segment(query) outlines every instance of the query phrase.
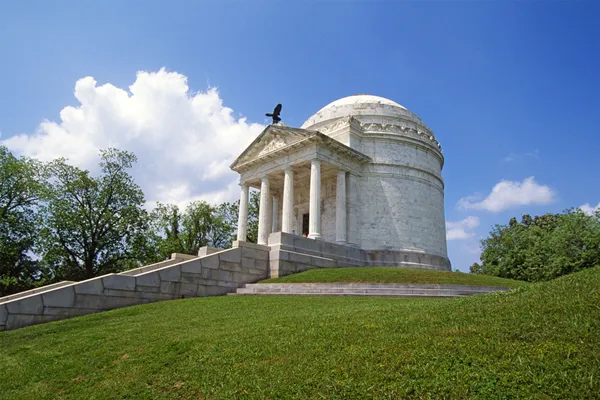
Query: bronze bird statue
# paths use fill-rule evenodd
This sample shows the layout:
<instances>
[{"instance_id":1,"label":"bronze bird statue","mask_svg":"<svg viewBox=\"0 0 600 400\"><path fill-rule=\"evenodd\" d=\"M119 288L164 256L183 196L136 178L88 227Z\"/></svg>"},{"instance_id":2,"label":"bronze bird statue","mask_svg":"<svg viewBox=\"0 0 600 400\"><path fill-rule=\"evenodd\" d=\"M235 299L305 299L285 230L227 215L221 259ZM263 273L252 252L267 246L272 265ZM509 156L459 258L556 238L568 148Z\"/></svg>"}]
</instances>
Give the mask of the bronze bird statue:
<instances>
[{"instance_id":1,"label":"bronze bird statue","mask_svg":"<svg viewBox=\"0 0 600 400\"><path fill-rule=\"evenodd\" d=\"M282 106L282 104L277 104L277 105L273 111L273 113L270 113L264 114L268 117L272 117L272 123L275 124L281 121L281 119L279 116L281 112Z\"/></svg>"}]
</instances>

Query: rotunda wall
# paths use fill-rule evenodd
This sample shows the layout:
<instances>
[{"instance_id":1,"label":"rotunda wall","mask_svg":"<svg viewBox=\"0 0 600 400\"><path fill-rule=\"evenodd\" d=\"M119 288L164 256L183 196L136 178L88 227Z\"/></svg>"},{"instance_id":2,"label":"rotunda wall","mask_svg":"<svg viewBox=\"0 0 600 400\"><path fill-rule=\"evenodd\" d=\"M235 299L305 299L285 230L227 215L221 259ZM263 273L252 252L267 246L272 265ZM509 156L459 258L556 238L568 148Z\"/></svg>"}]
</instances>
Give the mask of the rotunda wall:
<instances>
[{"instance_id":1,"label":"rotunda wall","mask_svg":"<svg viewBox=\"0 0 600 400\"><path fill-rule=\"evenodd\" d=\"M408 250L433 254L447 257L443 191L427 182L408 179L400 176L375 174L369 174L361 179L359 184L362 204L359 230L360 238L360 247L366 250L382 249L397 250Z\"/></svg>"}]
</instances>

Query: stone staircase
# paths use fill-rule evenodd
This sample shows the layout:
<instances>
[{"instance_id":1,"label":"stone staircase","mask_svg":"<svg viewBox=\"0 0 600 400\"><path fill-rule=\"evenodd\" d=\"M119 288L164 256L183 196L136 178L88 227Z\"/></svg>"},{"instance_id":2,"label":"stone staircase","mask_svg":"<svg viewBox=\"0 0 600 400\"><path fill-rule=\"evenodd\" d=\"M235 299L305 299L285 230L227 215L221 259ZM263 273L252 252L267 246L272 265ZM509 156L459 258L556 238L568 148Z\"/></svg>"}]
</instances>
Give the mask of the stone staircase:
<instances>
[{"instance_id":1,"label":"stone staircase","mask_svg":"<svg viewBox=\"0 0 600 400\"><path fill-rule=\"evenodd\" d=\"M506 291L510 289L503 287L469 286L459 285L417 284L384 284L362 283L269 283L262 284L247 284L228 295L298 295L321 296L378 296L401 297L459 297L501 291Z\"/></svg>"},{"instance_id":2,"label":"stone staircase","mask_svg":"<svg viewBox=\"0 0 600 400\"><path fill-rule=\"evenodd\" d=\"M234 243L234 247L225 250L221 249L203 248L197 256L175 253L167 260L117 274L113 273L78 282L65 281L0 298L0 332L36 324L54 321L118 308L189 297L201 297L223 295L234 291L241 285L266 279L269 275L269 247L244 242Z\"/></svg>"}]
</instances>

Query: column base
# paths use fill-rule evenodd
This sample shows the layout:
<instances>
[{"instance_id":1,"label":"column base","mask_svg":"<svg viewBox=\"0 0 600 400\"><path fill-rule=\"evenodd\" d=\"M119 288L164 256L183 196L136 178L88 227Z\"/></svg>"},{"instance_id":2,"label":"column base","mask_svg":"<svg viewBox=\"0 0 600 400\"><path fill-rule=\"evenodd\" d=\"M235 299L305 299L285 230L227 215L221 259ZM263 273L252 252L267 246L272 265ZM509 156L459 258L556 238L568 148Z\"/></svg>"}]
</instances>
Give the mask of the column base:
<instances>
[{"instance_id":1,"label":"column base","mask_svg":"<svg viewBox=\"0 0 600 400\"><path fill-rule=\"evenodd\" d=\"M322 238L321 234L315 233L309 233L308 238L317 240L322 239Z\"/></svg>"}]
</instances>

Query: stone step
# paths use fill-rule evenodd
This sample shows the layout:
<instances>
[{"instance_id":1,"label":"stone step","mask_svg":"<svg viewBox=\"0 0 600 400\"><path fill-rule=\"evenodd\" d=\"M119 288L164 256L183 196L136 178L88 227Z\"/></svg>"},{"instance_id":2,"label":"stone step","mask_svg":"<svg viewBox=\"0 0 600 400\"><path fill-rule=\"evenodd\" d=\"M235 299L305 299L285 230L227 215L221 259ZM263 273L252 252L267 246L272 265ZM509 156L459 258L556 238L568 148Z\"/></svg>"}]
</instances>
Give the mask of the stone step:
<instances>
[{"instance_id":1,"label":"stone step","mask_svg":"<svg viewBox=\"0 0 600 400\"><path fill-rule=\"evenodd\" d=\"M449 289L466 290L486 292L495 291L505 291L509 289L504 287L488 286L456 285L430 284L399 284L377 283L355 283L335 282L333 283L257 283L244 285L244 288L271 288L275 289L280 288L337 288L341 287L348 288L359 288L364 289L371 288L382 289L380 288L393 289Z\"/></svg>"},{"instance_id":2,"label":"stone step","mask_svg":"<svg viewBox=\"0 0 600 400\"><path fill-rule=\"evenodd\" d=\"M339 292L323 293L299 293L283 292L245 293L227 293L227 296L361 296L384 297L416 297L439 298L444 298L463 297L466 295L453 294L455 295L446 295L429 293L427 294L417 294L395 293L343 293Z\"/></svg>"},{"instance_id":3,"label":"stone step","mask_svg":"<svg viewBox=\"0 0 600 400\"><path fill-rule=\"evenodd\" d=\"M505 291L509 288L497 287L486 287L451 285L427 285L405 284L372 284L350 283L332 283L328 284L312 283L288 283L284 284L249 284L244 287L237 289L235 294L240 295L320 295L343 296L394 296L417 297L459 297L477 294L481 294L498 291Z\"/></svg>"},{"instance_id":4,"label":"stone step","mask_svg":"<svg viewBox=\"0 0 600 400\"><path fill-rule=\"evenodd\" d=\"M254 290L238 289L235 293L242 295L259 295L263 294L268 295L325 295L329 294L334 295L370 295L391 296L395 295L412 296L445 296L449 297L456 296L463 296L475 294L481 294L481 292L472 292L445 290L404 290L382 289L367 289L363 290L351 289L322 289L286 291L268 290Z\"/></svg>"}]
</instances>

